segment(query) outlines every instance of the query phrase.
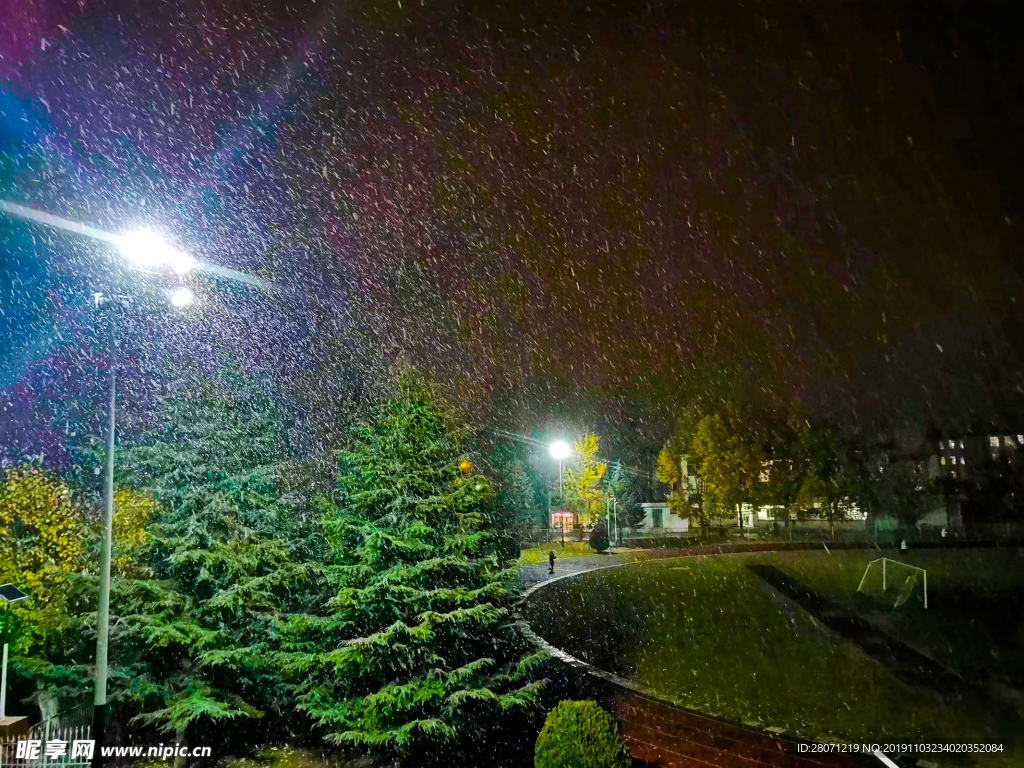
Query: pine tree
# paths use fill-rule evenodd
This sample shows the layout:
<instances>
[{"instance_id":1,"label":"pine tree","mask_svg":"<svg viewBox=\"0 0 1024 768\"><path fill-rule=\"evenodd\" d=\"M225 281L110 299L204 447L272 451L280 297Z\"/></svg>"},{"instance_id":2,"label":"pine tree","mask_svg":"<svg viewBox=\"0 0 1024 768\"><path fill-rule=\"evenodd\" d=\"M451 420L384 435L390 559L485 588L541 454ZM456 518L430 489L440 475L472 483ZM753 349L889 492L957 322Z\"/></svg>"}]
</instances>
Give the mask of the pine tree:
<instances>
[{"instance_id":1,"label":"pine tree","mask_svg":"<svg viewBox=\"0 0 1024 768\"><path fill-rule=\"evenodd\" d=\"M283 628L286 650L279 657L287 676L304 682L299 706L317 720L331 741L365 746L384 753L416 753L444 742L467 744L457 737L477 734L502 713L527 710L538 698L541 684L532 677L541 655L524 655L527 647L508 618L514 572L501 570L495 552L496 538L485 526L495 495L484 477L460 469L463 434L440 414L427 389L405 380L394 397L378 409L371 423L356 429L352 449L341 456L339 498L324 507L323 523L329 546L329 575L336 591L325 616L294 616Z\"/></svg>"},{"instance_id":2,"label":"pine tree","mask_svg":"<svg viewBox=\"0 0 1024 768\"><path fill-rule=\"evenodd\" d=\"M635 480L627 472L620 459L614 465L607 486L608 495L613 496L616 501L617 526L633 530L643 524L644 510L639 506L640 498L638 489Z\"/></svg>"},{"instance_id":3,"label":"pine tree","mask_svg":"<svg viewBox=\"0 0 1024 768\"><path fill-rule=\"evenodd\" d=\"M283 614L304 610L313 593L320 593L317 537L298 511L281 501L276 489L276 466L281 444L273 402L246 387L235 377L225 376L195 392L182 393L164 401L157 423L139 443L117 452L117 485L153 494L152 520L143 537L130 535L114 553L116 569L111 598L110 690L119 719L151 724L182 742L198 737L210 739L210 728L225 720L268 717L264 729L284 728L295 715L292 692L264 659L276 648L276 629ZM94 613L82 617L83 629L79 658L84 667L92 663ZM119 492L117 499L132 499L134 494Z\"/></svg>"},{"instance_id":4,"label":"pine tree","mask_svg":"<svg viewBox=\"0 0 1024 768\"><path fill-rule=\"evenodd\" d=\"M536 501L534 485L527 473L525 465L510 448L495 450L491 462L497 487L493 516L494 528L517 538L521 538L528 525L540 521L540 511Z\"/></svg>"}]
</instances>

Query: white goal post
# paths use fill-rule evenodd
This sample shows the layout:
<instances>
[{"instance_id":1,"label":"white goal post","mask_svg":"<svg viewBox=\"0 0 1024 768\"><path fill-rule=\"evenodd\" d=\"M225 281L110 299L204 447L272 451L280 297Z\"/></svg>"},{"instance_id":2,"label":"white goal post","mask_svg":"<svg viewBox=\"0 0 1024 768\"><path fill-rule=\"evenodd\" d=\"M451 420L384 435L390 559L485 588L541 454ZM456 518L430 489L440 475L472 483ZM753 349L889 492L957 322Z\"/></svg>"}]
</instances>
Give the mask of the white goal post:
<instances>
[{"instance_id":1,"label":"white goal post","mask_svg":"<svg viewBox=\"0 0 1024 768\"><path fill-rule=\"evenodd\" d=\"M923 591L923 605L926 610L928 606L927 585L927 570L910 564L888 558L879 558L869 562L856 592L860 592L866 580L871 567L877 563L882 562L883 592L887 589L888 578L887 573L887 563L913 570L915 572L904 581L904 588L898 597L894 607L898 607L907 601L913 588L913 581L920 572L922 577Z\"/></svg>"}]
</instances>

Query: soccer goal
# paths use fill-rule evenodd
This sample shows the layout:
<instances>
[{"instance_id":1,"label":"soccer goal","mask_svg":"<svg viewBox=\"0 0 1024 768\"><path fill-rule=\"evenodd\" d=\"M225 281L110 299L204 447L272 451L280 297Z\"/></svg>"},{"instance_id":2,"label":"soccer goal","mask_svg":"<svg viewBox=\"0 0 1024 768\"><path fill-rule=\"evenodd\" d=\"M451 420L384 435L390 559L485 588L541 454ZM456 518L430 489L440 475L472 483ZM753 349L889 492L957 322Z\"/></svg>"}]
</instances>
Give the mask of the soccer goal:
<instances>
[{"instance_id":1,"label":"soccer goal","mask_svg":"<svg viewBox=\"0 0 1024 768\"><path fill-rule=\"evenodd\" d=\"M856 592L861 591L872 567L881 562L883 594L890 583L898 584L903 576L897 574L905 574L908 568L911 572L902 582L894 607L899 607L906 603L912 593L916 582L920 578L923 589L923 605L926 610L928 606L927 585L927 573L926 569L888 558L879 558L868 563Z\"/></svg>"}]
</instances>

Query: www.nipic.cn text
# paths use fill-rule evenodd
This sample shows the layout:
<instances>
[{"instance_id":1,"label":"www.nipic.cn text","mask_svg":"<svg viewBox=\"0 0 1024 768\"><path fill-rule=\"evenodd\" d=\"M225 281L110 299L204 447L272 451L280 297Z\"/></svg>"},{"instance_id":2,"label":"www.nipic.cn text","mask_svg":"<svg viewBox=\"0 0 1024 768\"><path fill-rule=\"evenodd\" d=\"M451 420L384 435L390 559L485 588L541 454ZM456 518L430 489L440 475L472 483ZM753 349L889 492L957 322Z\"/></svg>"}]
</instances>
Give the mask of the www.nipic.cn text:
<instances>
[{"instance_id":1,"label":"www.nipic.cn text","mask_svg":"<svg viewBox=\"0 0 1024 768\"><path fill-rule=\"evenodd\" d=\"M35 761L39 760L62 761L91 761L95 753L95 740L75 740L70 742L58 739L46 740L29 740L17 741L16 754L17 759ZM177 757L211 757L212 747L204 746L189 747L176 744L161 744L149 746L137 745L113 746L102 746L99 753L104 757L148 757L166 760Z\"/></svg>"}]
</instances>

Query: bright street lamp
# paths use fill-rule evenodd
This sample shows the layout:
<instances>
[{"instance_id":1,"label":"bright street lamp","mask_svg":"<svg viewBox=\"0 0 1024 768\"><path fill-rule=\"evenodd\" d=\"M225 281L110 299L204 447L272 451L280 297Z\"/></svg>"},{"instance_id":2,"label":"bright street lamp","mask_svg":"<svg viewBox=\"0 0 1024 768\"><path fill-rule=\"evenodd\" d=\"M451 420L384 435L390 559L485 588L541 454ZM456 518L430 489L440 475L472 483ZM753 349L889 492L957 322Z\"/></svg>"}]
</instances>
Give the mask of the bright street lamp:
<instances>
[{"instance_id":1,"label":"bright street lamp","mask_svg":"<svg viewBox=\"0 0 1024 768\"><path fill-rule=\"evenodd\" d=\"M550 447L550 452L553 458L560 460L564 459L571 455L571 447L563 441L555 441Z\"/></svg>"},{"instance_id":2,"label":"bright street lamp","mask_svg":"<svg viewBox=\"0 0 1024 768\"><path fill-rule=\"evenodd\" d=\"M571 455L572 451L571 447L565 441L555 441L549 448L551 456L559 461L559 483L560 503L564 503L562 481L562 464L563 460Z\"/></svg>"},{"instance_id":3,"label":"bright street lamp","mask_svg":"<svg viewBox=\"0 0 1024 768\"><path fill-rule=\"evenodd\" d=\"M121 235L118 244L123 255L130 260L142 266L149 267L158 267L165 266L169 267L178 274L185 274L196 266L195 260L188 254L174 248L158 235L148 230L139 230Z\"/></svg>"},{"instance_id":4,"label":"bright street lamp","mask_svg":"<svg viewBox=\"0 0 1024 768\"><path fill-rule=\"evenodd\" d=\"M559 464L559 486L560 504L564 507L563 476L563 460L571 455L572 451L571 447L564 441L556 441L550 445L549 450L552 457L558 460ZM564 516L561 520L562 535L564 548Z\"/></svg>"},{"instance_id":5,"label":"bright street lamp","mask_svg":"<svg viewBox=\"0 0 1024 768\"><path fill-rule=\"evenodd\" d=\"M193 293L187 287L180 287L171 294L171 302L174 307L180 308L191 304L194 299Z\"/></svg>"},{"instance_id":6,"label":"bright street lamp","mask_svg":"<svg viewBox=\"0 0 1024 768\"><path fill-rule=\"evenodd\" d=\"M109 320L109 407L106 442L104 530L102 543L97 630L96 668L94 683L93 738L96 742L92 765L97 768L102 764L100 747L105 741L107 705L107 690L113 503L113 482L116 412L116 387L117 365L115 308L111 305ZM121 236L118 243L123 256L138 264L149 267L169 267L180 275L195 267L195 260L190 256L173 248L157 235L147 230L141 230ZM173 307L180 308L193 302L193 294L187 287L179 287L171 293L170 300ZM111 302L111 298L99 293L93 295L97 307Z\"/></svg>"}]
</instances>

